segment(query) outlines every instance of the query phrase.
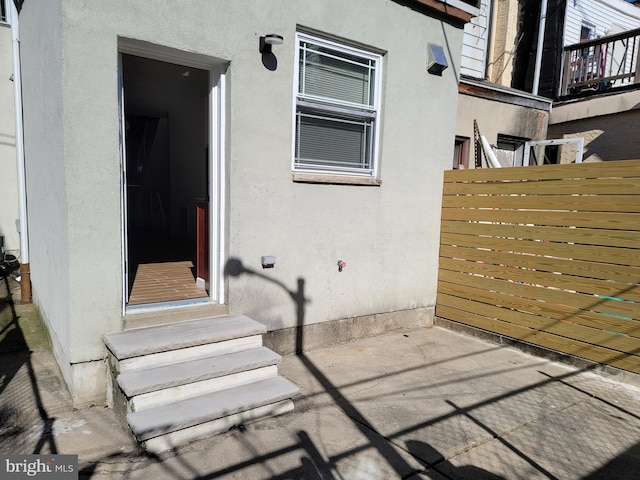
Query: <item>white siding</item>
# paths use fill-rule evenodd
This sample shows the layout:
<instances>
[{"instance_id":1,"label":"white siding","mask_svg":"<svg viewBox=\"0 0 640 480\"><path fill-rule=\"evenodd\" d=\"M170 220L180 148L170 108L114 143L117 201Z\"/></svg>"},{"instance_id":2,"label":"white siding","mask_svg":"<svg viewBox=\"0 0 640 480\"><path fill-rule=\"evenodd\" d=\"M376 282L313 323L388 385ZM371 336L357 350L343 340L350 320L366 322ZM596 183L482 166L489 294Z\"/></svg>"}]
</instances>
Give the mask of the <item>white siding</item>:
<instances>
[{"instance_id":1,"label":"white siding","mask_svg":"<svg viewBox=\"0 0 640 480\"><path fill-rule=\"evenodd\" d=\"M474 17L470 23L466 24L464 28L463 45L461 64L461 74L470 76L475 78L484 79L486 63L488 41L489 21L491 6L491 0L481 0L480 13L478 17Z\"/></svg>"},{"instance_id":2,"label":"white siding","mask_svg":"<svg viewBox=\"0 0 640 480\"><path fill-rule=\"evenodd\" d=\"M595 27L595 36L605 36L640 27L640 9L622 0L567 0L567 6L564 37L564 46L579 43L582 24L587 24Z\"/></svg>"}]
</instances>

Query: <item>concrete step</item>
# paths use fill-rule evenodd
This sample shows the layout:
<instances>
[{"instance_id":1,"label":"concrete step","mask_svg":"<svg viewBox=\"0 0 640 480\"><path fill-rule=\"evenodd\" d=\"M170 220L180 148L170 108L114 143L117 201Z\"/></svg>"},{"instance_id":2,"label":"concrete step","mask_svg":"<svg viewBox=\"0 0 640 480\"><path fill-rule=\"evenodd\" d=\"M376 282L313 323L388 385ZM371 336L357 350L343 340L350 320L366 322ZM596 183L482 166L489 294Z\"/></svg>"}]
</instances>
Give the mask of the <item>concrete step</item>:
<instances>
[{"instance_id":1,"label":"concrete step","mask_svg":"<svg viewBox=\"0 0 640 480\"><path fill-rule=\"evenodd\" d=\"M148 453L159 453L164 452L193 441L210 437L214 435L222 433L237 425L245 425L266 418L277 416L294 410L294 405L292 400L285 400L248 410L234 414L180 430L175 431L152 438L140 443Z\"/></svg>"},{"instance_id":2,"label":"concrete step","mask_svg":"<svg viewBox=\"0 0 640 480\"><path fill-rule=\"evenodd\" d=\"M117 379L119 385L128 398L142 394L232 374L277 364L282 360L279 355L265 347L222 355L218 355L169 365L128 371L119 375Z\"/></svg>"},{"instance_id":3,"label":"concrete step","mask_svg":"<svg viewBox=\"0 0 640 480\"><path fill-rule=\"evenodd\" d=\"M213 392L277 376L277 365L281 359L279 355L265 347L223 355L202 358L174 364L142 369L132 369L118 375L117 383L129 402L128 411L136 411L186 399Z\"/></svg>"},{"instance_id":4,"label":"concrete step","mask_svg":"<svg viewBox=\"0 0 640 480\"><path fill-rule=\"evenodd\" d=\"M223 315L133 328L104 336L110 370L109 403L121 420L129 424L134 435L148 451L159 452L201 438L225 431L235 425L287 412L293 409L292 397L299 391L296 386L278 375L277 366L281 359L279 355L262 346L262 337L267 327L242 315Z\"/></svg>"},{"instance_id":5,"label":"concrete step","mask_svg":"<svg viewBox=\"0 0 640 480\"><path fill-rule=\"evenodd\" d=\"M114 357L119 361L131 358L192 347L262 334L266 332L265 326L243 315L224 315L215 317L209 317L173 323L135 328L105 335L104 340L105 344Z\"/></svg>"},{"instance_id":6,"label":"concrete step","mask_svg":"<svg viewBox=\"0 0 640 480\"><path fill-rule=\"evenodd\" d=\"M132 412L137 412L145 409L152 408L227 389L279 376L276 364L265 367L244 371L191 383L181 385L164 389L141 394L133 397L128 400L127 413Z\"/></svg>"},{"instance_id":7,"label":"concrete step","mask_svg":"<svg viewBox=\"0 0 640 480\"><path fill-rule=\"evenodd\" d=\"M131 413L127 415L127 420L136 438L140 441L145 441L185 429L199 426L220 419L269 405L289 400L299 392L298 387L283 377L276 377L196 397L170 404ZM265 410L261 415L272 415L270 408ZM233 427L233 423L225 428ZM228 421L222 423L228 425Z\"/></svg>"}]
</instances>

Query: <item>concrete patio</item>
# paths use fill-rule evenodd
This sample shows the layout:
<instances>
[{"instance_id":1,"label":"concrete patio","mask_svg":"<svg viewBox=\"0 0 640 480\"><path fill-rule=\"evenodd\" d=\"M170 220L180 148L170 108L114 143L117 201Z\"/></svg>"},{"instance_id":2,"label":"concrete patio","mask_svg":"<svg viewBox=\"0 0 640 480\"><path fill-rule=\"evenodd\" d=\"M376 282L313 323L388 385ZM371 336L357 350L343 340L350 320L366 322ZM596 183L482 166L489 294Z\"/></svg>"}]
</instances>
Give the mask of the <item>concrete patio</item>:
<instances>
[{"instance_id":1,"label":"concrete patio","mask_svg":"<svg viewBox=\"0 0 640 480\"><path fill-rule=\"evenodd\" d=\"M110 409L100 405L75 411L33 308L5 301L0 307L3 320L0 341L0 453L78 454L81 479L194 479L198 478L289 479L571 479L636 478L640 469L640 388L439 327L402 331L283 359L279 372L302 388L292 413L240 427L223 434L158 455L141 453Z\"/></svg>"}]
</instances>

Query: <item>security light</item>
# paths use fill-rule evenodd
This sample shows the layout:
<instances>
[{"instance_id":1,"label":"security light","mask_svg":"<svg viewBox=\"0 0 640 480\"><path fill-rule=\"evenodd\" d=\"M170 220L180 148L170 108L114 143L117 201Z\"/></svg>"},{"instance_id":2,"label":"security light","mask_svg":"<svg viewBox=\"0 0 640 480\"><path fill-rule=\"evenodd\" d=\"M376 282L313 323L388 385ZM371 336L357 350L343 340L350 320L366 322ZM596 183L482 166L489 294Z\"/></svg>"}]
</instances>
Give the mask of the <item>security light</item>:
<instances>
[{"instance_id":1,"label":"security light","mask_svg":"<svg viewBox=\"0 0 640 480\"><path fill-rule=\"evenodd\" d=\"M281 45L283 42L283 36L276 34L269 34L260 37L260 44L259 49L260 53L264 53L268 54L272 52L272 45Z\"/></svg>"}]
</instances>

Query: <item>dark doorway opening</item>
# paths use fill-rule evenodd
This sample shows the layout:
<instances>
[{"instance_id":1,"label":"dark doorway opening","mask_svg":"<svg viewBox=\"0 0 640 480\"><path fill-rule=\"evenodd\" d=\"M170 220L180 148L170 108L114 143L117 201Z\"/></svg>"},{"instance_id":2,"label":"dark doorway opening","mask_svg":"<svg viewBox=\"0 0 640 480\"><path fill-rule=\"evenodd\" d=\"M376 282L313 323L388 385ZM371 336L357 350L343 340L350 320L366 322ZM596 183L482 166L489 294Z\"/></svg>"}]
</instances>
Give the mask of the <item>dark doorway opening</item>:
<instances>
[{"instance_id":1,"label":"dark doorway opening","mask_svg":"<svg viewBox=\"0 0 640 480\"><path fill-rule=\"evenodd\" d=\"M208 201L208 123L209 71L130 55L122 54L122 76L124 95L124 134L126 162L126 211L127 289L128 305L183 301L208 297L204 285L196 281L197 222L196 205Z\"/></svg>"}]
</instances>

